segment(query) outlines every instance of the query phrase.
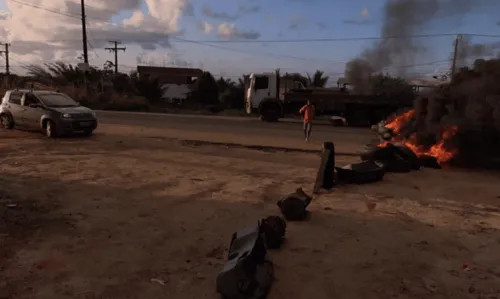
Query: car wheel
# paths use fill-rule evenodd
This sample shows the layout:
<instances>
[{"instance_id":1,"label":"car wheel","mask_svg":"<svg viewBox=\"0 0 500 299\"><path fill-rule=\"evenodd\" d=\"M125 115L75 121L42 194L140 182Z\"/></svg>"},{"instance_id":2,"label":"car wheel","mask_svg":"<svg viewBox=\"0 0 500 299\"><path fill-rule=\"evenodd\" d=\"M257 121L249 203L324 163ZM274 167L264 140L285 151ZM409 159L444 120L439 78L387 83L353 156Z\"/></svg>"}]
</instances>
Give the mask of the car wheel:
<instances>
[{"instance_id":1,"label":"car wheel","mask_svg":"<svg viewBox=\"0 0 500 299\"><path fill-rule=\"evenodd\" d=\"M50 120L48 120L45 125L45 132L46 136L50 138L54 138L57 137L56 127L54 122Z\"/></svg>"},{"instance_id":2,"label":"car wheel","mask_svg":"<svg viewBox=\"0 0 500 299\"><path fill-rule=\"evenodd\" d=\"M4 114L0 115L0 120L1 126L5 129L12 129L14 127L14 123L11 117L7 114Z\"/></svg>"},{"instance_id":3,"label":"car wheel","mask_svg":"<svg viewBox=\"0 0 500 299\"><path fill-rule=\"evenodd\" d=\"M84 130L83 133L84 136L91 136L93 134L93 130Z\"/></svg>"}]
</instances>

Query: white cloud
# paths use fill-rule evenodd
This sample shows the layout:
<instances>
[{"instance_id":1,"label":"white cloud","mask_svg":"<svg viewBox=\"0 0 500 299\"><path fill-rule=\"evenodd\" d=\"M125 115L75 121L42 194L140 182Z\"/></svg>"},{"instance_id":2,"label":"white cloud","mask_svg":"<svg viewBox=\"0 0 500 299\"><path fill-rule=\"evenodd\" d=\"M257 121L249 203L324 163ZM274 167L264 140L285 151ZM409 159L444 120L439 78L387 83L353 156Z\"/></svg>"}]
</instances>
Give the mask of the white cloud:
<instances>
[{"instance_id":1,"label":"white cloud","mask_svg":"<svg viewBox=\"0 0 500 299\"><path fill-rule=\"evenodd\" d=\"M79 56L82 51L80 9L80 0L5 0L10 14L0 13L0 40L11 42L12 59L21 62L45 61L60 58L73 58ZM154 49L158 47L169 47L169 36L177 34L182 31L179 25L182 16L192 14L192 6L188 0L144 0L148 10L146 14L140 11L142 0L115 0L111 1L93 0L86 0L86 13L88 20L88 36L95 48L102 48L107 44L109 39L121 40L125 43L141 45L145 49ZM113 16L123 11L134 11L131 17L123 21L123 24L114 25L110 23Z\"/></svg>"},{"instance_id":2,"label":"white cloud","mask_svg":"<svg viewBox=\"0 0 500 299\"><path fill-rule=\"evenodd\" d=\"M123 20L123 24L127 26L136 27L138 27L144 22L145 16L143 12L139 10L137 10L136 9L130 18Z\"/></svg>"},{"instance_id":3,"label":"white cloud","mask_svg":"<svg viewBox=\"0 0 500 299\"><path fill-rule=\"evenodd\" d=\"M223 23L218 26L217 31L219 37L227 39L257 39L261 36L258 32L252 31L244 31L240 30L233 24Z\"/></svg>"},{"instance_id":4,"label":"white cloud","mask_svg":"<svg viewBox=\"0 0 500 299\"><path fill-rule=\"evenodd\" d=\"M206 34L209 34L213 32L214 28L214 26L213 25L206 22L205 22L201 24L200 23L199 27L202 32Z\"/></svg>"}]
</instances>

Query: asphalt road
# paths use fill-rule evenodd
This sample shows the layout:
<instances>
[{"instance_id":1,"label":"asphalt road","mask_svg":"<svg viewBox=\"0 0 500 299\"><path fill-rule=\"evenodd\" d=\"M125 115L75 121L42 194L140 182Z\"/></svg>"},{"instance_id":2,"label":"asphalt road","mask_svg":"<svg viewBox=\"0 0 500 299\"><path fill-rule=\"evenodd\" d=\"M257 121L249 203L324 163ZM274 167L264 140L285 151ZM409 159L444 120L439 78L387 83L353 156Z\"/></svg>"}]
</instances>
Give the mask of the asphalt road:
<instances>
[{"instance_id":1,"label":"asphalt road","mask_svg":"<svg viewBox=\"0 0 500 299\"><path fill-rule=\"evenodd\" d=\"M98 118L100 123L105 124L133 125L157 128L164 128L208 133L212 132L229 133L240 135L249 135L271 137L279 138L283 137L292 138L302 138L303 134L301 121L286 120L275 123L271 123L263 122L256 118L246 117L237 117L194 115L167 114L155 113L127 112L97 111ZM334 140L338 138L347 139L354 141L363 141L373 137L373 135L368 128L335 127L330 125L313 125L312 137L317 140Z\"/></svg>"}]
</instances>

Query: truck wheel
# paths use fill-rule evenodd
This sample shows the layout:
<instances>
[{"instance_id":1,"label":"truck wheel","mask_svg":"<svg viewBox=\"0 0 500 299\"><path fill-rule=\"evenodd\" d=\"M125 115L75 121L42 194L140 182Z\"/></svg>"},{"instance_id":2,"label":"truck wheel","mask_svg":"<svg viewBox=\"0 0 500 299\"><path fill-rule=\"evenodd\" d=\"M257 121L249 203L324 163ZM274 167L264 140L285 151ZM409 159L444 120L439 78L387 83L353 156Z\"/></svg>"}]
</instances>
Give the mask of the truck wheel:
<instances>
[{"instance_id":1,"label":"truck wheel","mask_svg":"<svg viewBox=\"0 0 500 299\"><path fill-rule=\"evenodd\" d=\"M245 104L245 108L246 112L248 115L252 114L252 107L250 102L246 102Z\"/></svg>"},{"instance_id":2,"label":"truck wheel","mask_svg":"<svg viewBox=\"0 0 500 299\"><path fill-rule=\"evenodd\" d=\"M261 113L261 120L268 122L274 122L278 121L281 115L281 108L279 104L273 103L266 103L268 104L264 104L261 108L260 115Z\"/></svg>"},{"instance_id":3,"label":"truck wheel","mask_svg":"<svg viewBox=\"0 0 500 299\"><path fill-rule=\"evenodd\" d=\"M6 129L11 129L14 127L14 123L10 115L3 113L5 114L0 115L0 122L3 128Z\"/></svg>"}]
</instances>

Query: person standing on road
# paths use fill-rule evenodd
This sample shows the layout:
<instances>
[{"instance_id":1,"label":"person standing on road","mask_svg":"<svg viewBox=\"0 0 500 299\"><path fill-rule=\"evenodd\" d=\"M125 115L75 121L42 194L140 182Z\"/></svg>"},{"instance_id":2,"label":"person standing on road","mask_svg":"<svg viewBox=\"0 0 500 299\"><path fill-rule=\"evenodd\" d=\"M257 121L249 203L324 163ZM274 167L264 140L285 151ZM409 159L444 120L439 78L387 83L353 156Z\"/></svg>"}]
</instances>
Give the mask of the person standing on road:
<instances>
[{"instance_id":1,"label":"person standing on road","mask_svg":"<svg viewBox=\"0 0 500 299\"><path fill-rule=\"evenodd\" d=\"M311 103L309 99L306 104L299 111L303 118L303 127L305 139L306 142L310 141L309 140L312 128L312 122L315 116L315 107Z\"/></svg>"}]
</instances>

